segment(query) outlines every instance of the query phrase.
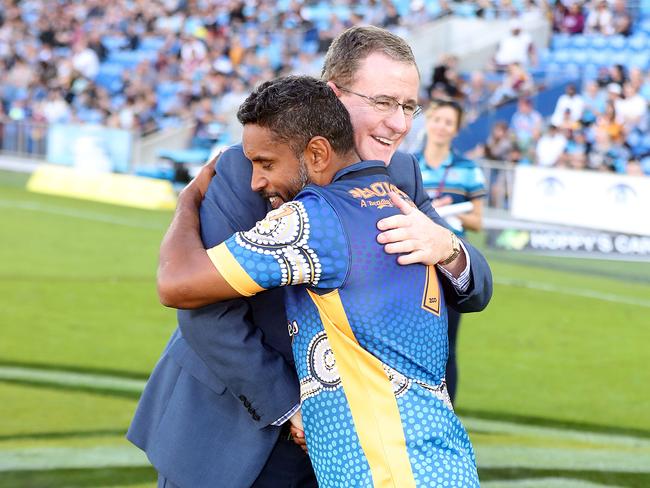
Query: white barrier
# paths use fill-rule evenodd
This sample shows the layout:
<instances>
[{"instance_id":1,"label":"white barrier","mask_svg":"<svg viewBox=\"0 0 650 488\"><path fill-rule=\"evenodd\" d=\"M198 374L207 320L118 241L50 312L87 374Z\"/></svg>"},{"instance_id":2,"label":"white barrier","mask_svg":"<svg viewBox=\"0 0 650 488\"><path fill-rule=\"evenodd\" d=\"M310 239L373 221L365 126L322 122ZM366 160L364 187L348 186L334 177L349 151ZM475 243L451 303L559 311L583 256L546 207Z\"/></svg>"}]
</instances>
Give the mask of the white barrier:
<instances>
[{"instance_id":1,"label":"white barrier","mask_svg":"<svg viewBox=\"0 0 650 488\"><path fill-rule=\"evenodd\" d=\"M523 166L516 168L512 205L512 216L524 220L558 224L583 228L650 236L650 178L584 171L578 171Z\"/></svg>"}]
</instances>

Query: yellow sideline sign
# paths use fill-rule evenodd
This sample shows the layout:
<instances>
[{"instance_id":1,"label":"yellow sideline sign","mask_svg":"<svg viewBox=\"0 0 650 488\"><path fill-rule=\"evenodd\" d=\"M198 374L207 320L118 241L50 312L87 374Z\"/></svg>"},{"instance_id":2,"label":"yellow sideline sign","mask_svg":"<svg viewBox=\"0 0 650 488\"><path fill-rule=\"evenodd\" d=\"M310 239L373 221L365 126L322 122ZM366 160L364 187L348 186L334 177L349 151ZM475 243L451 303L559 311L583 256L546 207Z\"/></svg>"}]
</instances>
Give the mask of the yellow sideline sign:
<instances>
[{"instance_id":1,"label":"yellow sideline sign","mask_svg":"<svg viewBox=\"0 0 650 488\"><path fill-rule=\"evenodd\" d=\"M132 207L161 210L166 209L174 209L176 204L176 195L169 181L131 175L94 172L52 165L40 165L27 182L27 190L34 192L76 198Z\"/></svg>"}]
</instances>

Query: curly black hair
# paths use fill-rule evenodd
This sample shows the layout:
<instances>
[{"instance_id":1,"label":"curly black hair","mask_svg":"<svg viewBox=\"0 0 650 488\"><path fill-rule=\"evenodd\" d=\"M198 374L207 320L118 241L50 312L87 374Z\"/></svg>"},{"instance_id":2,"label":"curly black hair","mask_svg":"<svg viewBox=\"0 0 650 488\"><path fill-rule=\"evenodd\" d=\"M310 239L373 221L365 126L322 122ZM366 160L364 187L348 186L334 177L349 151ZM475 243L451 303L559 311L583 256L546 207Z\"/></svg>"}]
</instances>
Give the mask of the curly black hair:
<instances>
[{"instance_id":1,"label":"curly black hair","mask_svg":"<svg viewBox=\"0 0 650 488\"><path fill-rule=\"evenodd\" d=\"M263 83L245 99L239 108L237 116L242 125L253 124L270 129L280 140L289 144L298 158L313 137L321 136L327 139L335 152L341 156L354 149L353 130L349 113L330 87L323 81L307 76L285 76Z\"/></svg>"}]
</instances>

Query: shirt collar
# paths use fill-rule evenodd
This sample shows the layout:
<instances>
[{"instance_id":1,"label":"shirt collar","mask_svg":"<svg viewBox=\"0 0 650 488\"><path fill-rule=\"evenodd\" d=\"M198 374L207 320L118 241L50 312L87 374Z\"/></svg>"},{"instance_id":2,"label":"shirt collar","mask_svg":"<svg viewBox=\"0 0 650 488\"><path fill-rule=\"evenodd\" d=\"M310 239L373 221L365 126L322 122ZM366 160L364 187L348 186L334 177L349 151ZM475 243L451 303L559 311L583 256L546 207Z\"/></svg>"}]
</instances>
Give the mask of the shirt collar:
<instances>
[{"instance_id":1,"label":"shirt collar","mask_svg":"<svg viewBox=\"0 0 650 488\"><path fill-rule=\"evenodd\" d=\"M345 175L353 172L358 171L369 168L376 167L387 167L383 161L373 160L367 161L361 161L350 165L338 171L334 176L332 182L336 181Z\"/></svg>"}]
</instances>

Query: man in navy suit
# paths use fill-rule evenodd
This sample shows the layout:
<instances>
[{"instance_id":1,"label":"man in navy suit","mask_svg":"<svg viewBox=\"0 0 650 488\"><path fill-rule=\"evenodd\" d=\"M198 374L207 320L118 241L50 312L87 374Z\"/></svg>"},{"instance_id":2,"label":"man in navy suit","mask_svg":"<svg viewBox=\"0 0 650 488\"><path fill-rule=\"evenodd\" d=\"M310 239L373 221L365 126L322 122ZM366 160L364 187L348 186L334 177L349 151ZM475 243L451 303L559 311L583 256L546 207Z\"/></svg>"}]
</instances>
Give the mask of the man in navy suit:
<instances>
[{"instance_id":1,"label":"man in navy suit","mask_svg":"<svg viewBox=\"0 0 650 488\"><path fill-rule=\"evenodd\" d=\"M288 419L297 417L299 410L299 387L293 365L281 290L271 290L251 298L217 304L194 311L178 311L179 324L147 384L127 437L146 452L159 474L159 486L188 488L215 487L250 487L297 488L317 486L307 455L287 437ZM419 77L412 52L404 41L385 30L372 27L352 27L334 41L326 56L323 77L350 112L355 132L355 146L361 158L387 161L391 178L422 210L380 221L378 239L389 253L399 254L399 263L440 262L438 268L447 303L463 312L479 311L487 305L492 293L491 273L483 256L466 242L459 247L433 208L422 187L420 171L413 157L395 152L410 128L417 103ZM249 229L269 211L284 202L283 195L260 195L250 190L252 167L238 145L226 151L220 158L200 211L202 238L206 247L213 247L235 232ZM197 216L177 212L171 226Z\"/></svg>"}]
</instances>

